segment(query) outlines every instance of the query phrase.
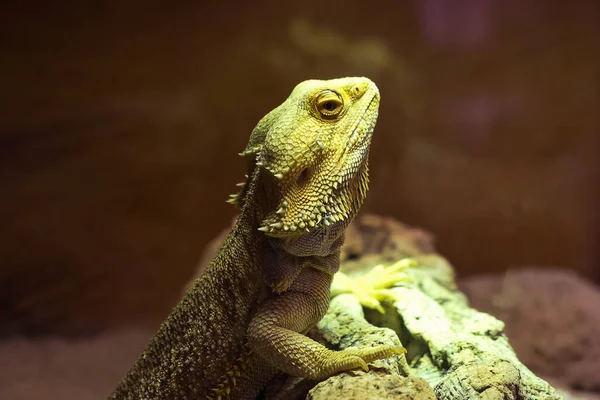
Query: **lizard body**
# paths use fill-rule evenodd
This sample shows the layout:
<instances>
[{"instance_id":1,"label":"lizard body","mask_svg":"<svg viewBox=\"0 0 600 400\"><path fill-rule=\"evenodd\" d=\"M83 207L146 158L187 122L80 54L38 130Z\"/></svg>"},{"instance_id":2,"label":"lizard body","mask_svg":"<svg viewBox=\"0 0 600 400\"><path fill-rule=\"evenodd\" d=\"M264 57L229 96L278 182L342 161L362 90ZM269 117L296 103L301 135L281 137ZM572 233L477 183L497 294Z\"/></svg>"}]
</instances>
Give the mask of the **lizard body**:
<instances>
[{"instance_id":1,"label":"lizard body","mask_svg":"<svg viewBox=\"0 0 600 400\"><path fill-rule=\"evenodd\" d=\"M240 216L214 260L196 281L160 328L147 348L113 393L111 399L189 399L222 398L253 399L277 371L311 379L323 379L337 372L357 368L367 369L367 362L397 354L403 349L384 346L362 349L330 350L303 335L323 317L329 305L331 280L339 265L339 256L345 229L361 205L366 194L368 179L367 162L372 133L377 119L380 96L376 85L366 78L343 78L326 81L310 80L298 84L286 101L263 118L252 132L248 145L241 155L247 159L249 170L241 191L229 200L241 208Z\"/></svg>"}]
</instances>

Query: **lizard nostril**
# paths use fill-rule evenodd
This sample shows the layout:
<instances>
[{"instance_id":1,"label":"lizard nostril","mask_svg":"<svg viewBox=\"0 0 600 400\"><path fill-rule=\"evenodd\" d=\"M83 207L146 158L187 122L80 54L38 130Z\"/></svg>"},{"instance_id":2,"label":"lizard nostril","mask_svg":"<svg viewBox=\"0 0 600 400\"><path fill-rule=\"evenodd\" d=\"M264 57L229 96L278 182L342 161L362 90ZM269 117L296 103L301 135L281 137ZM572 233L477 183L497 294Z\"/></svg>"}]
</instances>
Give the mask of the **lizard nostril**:
<instances>
[{"instance_id":1,"label":"lizard nostril","mask_svg":"<svg viewBox=\"0 0 600 400\"><path fill-rule=\"evenodd\" d=\"M309 168L306 168L302 170L298 177L296 181L296 184L300 186L304 184L306 181L308 177L309 173Z\"/></svg>"}]
</instances>

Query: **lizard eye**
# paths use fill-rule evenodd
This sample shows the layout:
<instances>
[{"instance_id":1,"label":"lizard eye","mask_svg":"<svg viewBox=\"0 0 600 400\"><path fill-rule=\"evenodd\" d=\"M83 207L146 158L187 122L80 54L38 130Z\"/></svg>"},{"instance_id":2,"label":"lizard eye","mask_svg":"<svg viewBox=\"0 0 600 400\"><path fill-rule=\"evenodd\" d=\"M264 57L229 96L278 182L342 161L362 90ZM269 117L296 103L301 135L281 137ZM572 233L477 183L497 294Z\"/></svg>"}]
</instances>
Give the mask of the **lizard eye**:
<instances>
[{"instance_id":1,"label":"lizard eye","mask_svg":"<svg viewBox=\"0 0 600 400\"><path fill-rule=\"evenodd\" d=\"M327 117L334 117L338 115L341 111L343 107L343 102L341 97L336 93L332 91L326 90L321 93L317 98L316 105L319 112L322 116Z\"/></svg>"}]
</instances>

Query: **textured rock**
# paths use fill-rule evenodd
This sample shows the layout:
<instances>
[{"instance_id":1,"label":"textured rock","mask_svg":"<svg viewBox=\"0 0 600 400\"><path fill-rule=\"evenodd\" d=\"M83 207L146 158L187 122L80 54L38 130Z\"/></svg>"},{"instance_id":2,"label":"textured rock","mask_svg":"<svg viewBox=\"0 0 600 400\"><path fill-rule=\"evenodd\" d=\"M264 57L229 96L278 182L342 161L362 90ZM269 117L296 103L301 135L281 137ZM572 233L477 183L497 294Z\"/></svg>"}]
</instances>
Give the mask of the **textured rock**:
<instances>
[{"instance_id":1,"label":"textured rock","mask_svg":"<svg viewBox=\"0 0 600 400\"><path fill-rule=\"evenodd\" d=\"M370 371L352 371L336 375L316 385L308 394L307 399L329 399L334 398L363 399L367 398L378 399L435 399L433 392L424 380L414 377L407 377L410 371L404 355L374 362L369 365ZM368 323L364 318L362 308L354 296L346 294L335 297L332 301L327 314L318 326L320 332L324 340L336 349L342 349L350 347L369 347L383 344L394 345L401 345L394 330L376 327Z\"/></svg>"},{"instance_id":2,"label":"textured rock","mask_svg":"<svg viewBox=\"0 0 600 400\"><path fill-rule=\"evenodd\" d=\"M558 379L569 386L587 390L600 391L600 288L573 273L564 270L554 269L527 268L527 269L512 270L502 275L481 276L462 280L461 285L475 307L498 317L506 323L506 333L522 361L538 373L546 377Z\"/></svg>"},{"instance_id":3,"label":"textured rock","mask_svg":"<svg viewBox=\"0 0 600 400\"><path fill-rule=\"evenodd\" d=\"M360 214L349 227L346 234L346 241L342 249L341 260L344 262L359 258L364 262L366 258L374 256L381 262L392 262L403 258L435 252L434 239L432 235L422 229L406 225L392 218L388 218L372 214ZM350 267L347 263L344 268L349 269Z\"/></svg>"},{"instance_id":4,"label":"textured rock","mask_svg":"<svg viewBox=\"0 0 600 400\"><path fill-rule=\"evenodd\" d=\"M420 378L412 377L407 377L377 373L361 374L349 382L347 377L337 376L320 383L307 395L306 399L317 400L344 399L367 399L422 400L436 400L435 395L426 381Z\"/></svg>"},{"instance_id":5,"label":"textured rock","mask_svg":"<svg viewBox=\"0 0 600 400\"><path fill-rule=\"evenodd\" d=\"M503 332L505 324L492 316L470 308L464 295L457 290L451 278L454 274L450 265L438 256L431 255L416 259L426 268L411 268L407 270L415 285L405 285L390 290L395 299L394 306L401 316L406 332L402 338L407 337L408 356L415 374L424 378L432 385L439 399L560 399L549 384L536 376L519 361ZM411 341L417 341L418 347L411 353Z\"/></svg>"}]
</instances>

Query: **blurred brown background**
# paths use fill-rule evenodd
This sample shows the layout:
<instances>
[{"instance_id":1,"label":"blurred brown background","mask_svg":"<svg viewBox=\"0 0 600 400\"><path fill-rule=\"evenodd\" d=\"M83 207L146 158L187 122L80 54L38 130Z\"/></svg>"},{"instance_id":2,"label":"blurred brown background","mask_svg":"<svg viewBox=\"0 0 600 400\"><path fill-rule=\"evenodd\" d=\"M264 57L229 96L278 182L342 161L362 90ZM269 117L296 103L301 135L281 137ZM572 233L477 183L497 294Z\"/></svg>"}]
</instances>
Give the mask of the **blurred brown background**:
<instances>
[{"instance_id":1,"label":"blurred brown background","mask_svg":"<svg viewBox=\"0 0 600 400\"><path fill-rule=\"evenodd\" d=\"M205 244L229 224L236 211L224 201L245 172L239 156L256 121L286 98L293 86L304 79L364 75L374 79L382 93L380 118L371 153L372 187L364 210L392 216L430 231L436 236L438 249L452 261L461 275L494 272L521 265L554 265L574 269L591 279L600 280L598 241L600 237L598 135L598 69L599 7L595 1L473 0L439 0L358 2L305 0L301 2L175 2L107 1L3 2L0 8L0 334L78 333L163 318L176 301Z\"/></svg>"}]
</instances>

